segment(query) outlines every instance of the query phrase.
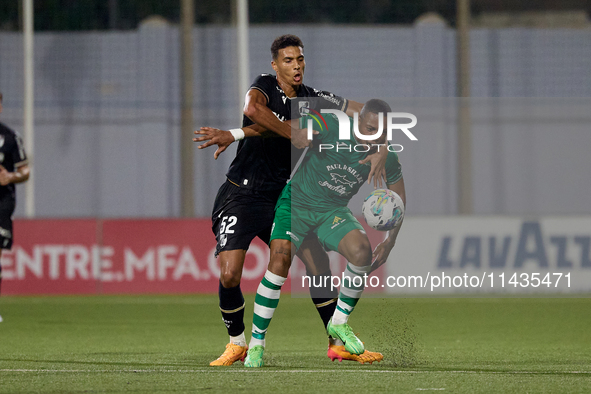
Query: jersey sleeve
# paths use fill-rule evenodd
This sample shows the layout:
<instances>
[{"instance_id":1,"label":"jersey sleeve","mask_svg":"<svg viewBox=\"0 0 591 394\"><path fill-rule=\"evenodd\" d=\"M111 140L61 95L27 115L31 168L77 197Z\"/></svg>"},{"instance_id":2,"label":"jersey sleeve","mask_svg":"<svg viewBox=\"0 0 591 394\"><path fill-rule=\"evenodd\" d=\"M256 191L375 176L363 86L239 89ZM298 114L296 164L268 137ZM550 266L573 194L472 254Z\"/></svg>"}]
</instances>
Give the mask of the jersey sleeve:
<instances>
[{"instance_id":1,"label":"jersey sleeve","mask_svg":"<svg viewBox=\"0 0 591 394\"><path fill-rule=\"evenodd\" d=\"M269 104L271 95L276 84L275 79L271 74L262 74L255 78L249 89L254 89L258 90L264 94Z\"/></svg>"},{"instance_id":2,"label":"jersey sleeve","mask_svg":"<svg viewBox=\"0 0 591 394\"><path fill-rule=\"evenodd\" d=\"M333 94L333 93L316 89L312 89L311 96L320 98L322 100L314 100L314 106L317 106L316 110L320 111L322 109L334 109L346 112L348 105L348 100L342 97Z\"/></svg>"},{"instance_id":3,"label":"jersey sleeve","mask_svg":"<svg viewBox=\"0 0 591 394\"><path fill-rule=\"evenodd\" d=\"M14 140L15 142L11 152L12 157L15 168L28 164L27 156L26 155L23 142L21 138L18 134L14 133Z\"/></svg>"},{"instance_id":4,"label":"jersey sleeve","mask_svg":"<svg viewBox=\"0 0 591 394\"><path fill-rule=\"evenodd\" d=\"M401 167L398 156L395 152L389 152L386 162L386 181L387 185L391 185L397 183L402 177Z\"/></svg>"}]
</instances>

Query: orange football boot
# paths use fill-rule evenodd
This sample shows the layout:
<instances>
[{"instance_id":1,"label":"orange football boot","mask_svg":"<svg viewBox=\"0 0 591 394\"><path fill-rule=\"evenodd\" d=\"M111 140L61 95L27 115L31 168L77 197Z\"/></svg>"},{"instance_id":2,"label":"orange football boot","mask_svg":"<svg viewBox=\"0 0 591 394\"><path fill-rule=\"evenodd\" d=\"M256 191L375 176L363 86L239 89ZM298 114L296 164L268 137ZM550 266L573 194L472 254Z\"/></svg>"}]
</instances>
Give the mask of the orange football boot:
<instances>
[{"instance_id":1,"label":"orange football boot","mask_svg":"<svg viewBox=\"0 0 591 394\"><path fill-rule=\"evenodd\" d=\"M243 362L247 354L248 346L240 346L232 343L228 343L224 352L219 358L211 362L209 366L230 366L235 362L239 360Z\"/></svg>"},{"instance_id":2,"label":"orange football boot","mask_svg":"<svg viewBox=\"0 0 591 394\"><path fill-rule=\"evenodd\" d=\"M368 363L372 364L374 361L379 362L383 360L383 355L378 352L373 352L366 350L361 354L358 355L352 354L345 349L345 346L341 346L330 344L327 352L327 356L333 361L337 358L341 363L343 360L356 361L362 364Z\"/></svg>"}]
</instances>

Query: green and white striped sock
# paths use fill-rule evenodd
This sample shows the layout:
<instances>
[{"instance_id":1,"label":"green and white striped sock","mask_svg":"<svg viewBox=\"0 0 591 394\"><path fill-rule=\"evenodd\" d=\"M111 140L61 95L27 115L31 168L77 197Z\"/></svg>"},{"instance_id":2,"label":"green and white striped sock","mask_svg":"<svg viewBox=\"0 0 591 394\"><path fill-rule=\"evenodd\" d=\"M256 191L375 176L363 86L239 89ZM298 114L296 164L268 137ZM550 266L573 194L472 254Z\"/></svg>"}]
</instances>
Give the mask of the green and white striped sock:
<instances>
[{"instance_id":1,"label":"green and white striped sock","mask_svg":"<svg viewBox=\"0 0 591 394\"><path fill-rule=\"evenodd\" d=\"M347 323L349 316L355 307L364 289L364 274L369 274L371 267L370 265L361 267L355 266L348 262L344 274L344 279L341 285L340 291L336 308L332 318L332 324L337 325Z\"/></svg>"},{"instance_id":2,"label":"green and white striped sock","mask_svg":"<svg viewBox=\"0 0 591 394\"><path fill-rule=\"evenodd\" d=\"M255 300L252 331L252 335L249 347L252 348L257 345L265 346L265 336L269 325L280 298L281 287L285 283L286 279L267 270L261 282L258 287Z\"/></svg>"}]
</instances>

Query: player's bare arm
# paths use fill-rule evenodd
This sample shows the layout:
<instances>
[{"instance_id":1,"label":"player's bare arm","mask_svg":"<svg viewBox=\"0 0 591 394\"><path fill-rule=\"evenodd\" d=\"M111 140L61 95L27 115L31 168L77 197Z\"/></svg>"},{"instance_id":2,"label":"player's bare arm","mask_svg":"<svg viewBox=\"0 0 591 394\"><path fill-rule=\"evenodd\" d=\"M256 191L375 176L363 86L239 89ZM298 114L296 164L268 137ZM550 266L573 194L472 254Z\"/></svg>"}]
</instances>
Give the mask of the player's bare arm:
<instances>
[{"instance_id":1,"label":"player's bare arm","mask_svg":"<svg viewBox=\"0 0 591 394\"><path fill-rule=\"evenodd\" d=\"M225 151L233 142L237 140L235 136L231 131L208 127L201 127L200 130L194 131L194 135L200 135L200 137L193 137L194 142L206 142L198 147L199 150L213 145L217 145L218 148L214 154L214 159L217 159L221 153ZM242 127L241 129L244 134L243 138L258 137L278 137L277 134L257 124L254 124L247 127ZM293 123L297 128L297 120L295 121L288 120L282 123L289 124ZM305 129L297 130L304 136ZM314 130L314 134L318 134L318 132Z\"/></svg>"},{"instance_id":2,"label":"player's bare arm","mask_svg":"<svg viewBox=\"0 0 591 394\"><path fill-rule=\"evenodd\" d=\"M244 108L243 111L245 115L257 124L268 130L271 130L286 138L291 138L291 129L289 125L284 123L276 117L274 113L267 106L267 100L264 94L257 89L252 88L248 91L246 95Z\"/></svg>"},{"instance_id":3,"label":"player's bare arm","mask_svg":"<svg viewBox=\"0 0 591 394\"><path fill-rule=\"evenodd\" d=\"M0 164L0 185L5 186L12 183L15 184L24 182L28 180L30 175L30 170L29 166L25 164L25 165L18 166L14 172L10 172L6 170L7 169Z\"/></svg>"},{"instance_id":4,"label":"player's bare arm","mask_svg":"<svg viewBox=\"0 0 591 394\"><path fill-rule=\"evenodd\" d=\"M299 148L305 148L311 143L306 137L306 131L303 129L292 129L290 123L280 121L271 110L266 106L267 100L263 93L256 89L250 89L246 96L244 110L244 114L257 124L268 130L272 131L285 138L291 139L293 145Z\"/></svg>"},{"instance_id":5,"label":"player's bare arm","mask_svg":"<svg viewBox=\"0 0 591 394\"><path fill-rule=\"evenodd\" d=\"M375 248L372 255L372 271L378 268L386 262L389 255L396 242L396 239L402 225L402 222L392 230L388 231L384 240L379 244ZM394 184L388 185L388 189L389 189L397 193L401 198L406 208L406 197L405 192L404 179L402 178Z\"/></svg>"}]
</instances>

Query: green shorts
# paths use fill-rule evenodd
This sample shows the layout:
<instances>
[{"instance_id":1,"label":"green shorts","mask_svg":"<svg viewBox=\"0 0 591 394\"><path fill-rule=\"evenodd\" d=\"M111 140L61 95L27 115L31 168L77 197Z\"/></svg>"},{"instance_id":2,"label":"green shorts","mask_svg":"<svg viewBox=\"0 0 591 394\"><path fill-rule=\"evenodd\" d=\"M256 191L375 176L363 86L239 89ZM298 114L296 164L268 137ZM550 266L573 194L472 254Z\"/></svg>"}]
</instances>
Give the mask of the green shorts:
<instances>
[{"instance_id":1,"label":"green shorts","mask_svg":"<svg viewBox=\"0 0 591 394\"><path fill-rule=\"evenodd\" d=\"M319 211L309 207L292 206L291 201L291 184L284 188L275 208L275 215L270 239L282 239L289 240L299 249L305 237L312 232L316 234L322 246L327 250L338 251L338 244L346 234L353 230L358 229L364 232L363 228L347 207L339 207L327 212Z\"/></svg>"}]
</instances>

